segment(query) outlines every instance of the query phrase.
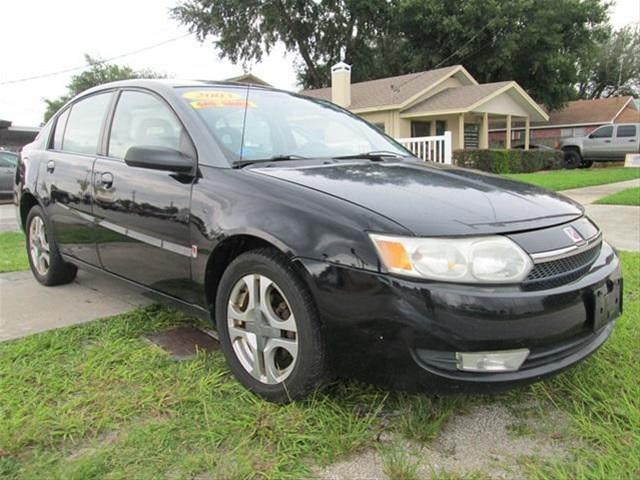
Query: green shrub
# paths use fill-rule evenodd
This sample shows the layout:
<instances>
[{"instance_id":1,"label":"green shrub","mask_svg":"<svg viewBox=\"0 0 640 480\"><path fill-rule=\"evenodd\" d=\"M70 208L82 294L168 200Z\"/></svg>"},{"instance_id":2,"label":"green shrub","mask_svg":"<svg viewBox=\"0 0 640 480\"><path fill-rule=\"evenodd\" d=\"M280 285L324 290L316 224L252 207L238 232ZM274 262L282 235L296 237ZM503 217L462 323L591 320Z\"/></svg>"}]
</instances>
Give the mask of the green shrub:
<instances>
[{"instance_id":1,"label":"green shrub","mask_svg":"<svg viewBox=\"0 0 640 480\"><path fill-rule=\"evenodd\" d=\"M528 173L543 170L557 169L562 168L563 161L562 152L558 151L536 149L527 151L518 149L507 150L505 149L478 149L476 150L458 150L453 152L453 163L458 166L466 168L470 168L498 174L515 173Z\"/></svg>"}]
</instances>

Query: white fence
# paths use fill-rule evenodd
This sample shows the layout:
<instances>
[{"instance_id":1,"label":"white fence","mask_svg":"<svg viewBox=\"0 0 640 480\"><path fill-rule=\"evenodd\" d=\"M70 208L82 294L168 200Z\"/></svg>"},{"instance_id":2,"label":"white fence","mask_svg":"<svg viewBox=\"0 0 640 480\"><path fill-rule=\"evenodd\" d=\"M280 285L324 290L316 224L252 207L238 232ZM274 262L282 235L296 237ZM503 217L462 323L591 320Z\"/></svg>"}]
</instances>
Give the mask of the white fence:
<instances>
[{"instance_id":1,"label":"white fence","mask_svg":"<svg viewBox=\"0 0 640 480\"><path fill-rule=\"evenodd\" d=\"M452 137L450 131L446 131L444 135L436 136L405 138L395 139L400 143L418 157L425 161L431 161L439 163L452 164Z\"/></svg>"}]
</instances>

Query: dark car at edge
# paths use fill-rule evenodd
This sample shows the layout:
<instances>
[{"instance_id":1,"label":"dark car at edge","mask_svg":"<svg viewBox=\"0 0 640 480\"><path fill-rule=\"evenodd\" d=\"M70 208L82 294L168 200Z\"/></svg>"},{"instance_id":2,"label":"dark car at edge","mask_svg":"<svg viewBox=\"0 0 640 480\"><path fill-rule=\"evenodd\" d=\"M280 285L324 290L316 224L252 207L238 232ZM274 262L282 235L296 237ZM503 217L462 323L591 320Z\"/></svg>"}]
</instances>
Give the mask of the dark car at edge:
<instances>
[{"instance_id":1,"label":"dark car at edge","mask_svg":"<svg viewBox=\"0 0 640 480\"><path fill-rule=\"evenodd\" d=\"M231 372L247 387L270 401L282 402L302 398L333 377L355 378L392 388L438 392L493 391L538 380L561 371L590 355L607 340L621 311L622 282L618 257L579 205L554 193L493 175L419 161L399 144L356 116L332 104L273 89L228 83L134 80L106 84L83 93L64 106L21 153L15 177L14 198L27 243L32 273L41 284L52 286L72 282L78 267L95 269L145 288L153 297L213 322Z\"/></svg>"}]
</instances>

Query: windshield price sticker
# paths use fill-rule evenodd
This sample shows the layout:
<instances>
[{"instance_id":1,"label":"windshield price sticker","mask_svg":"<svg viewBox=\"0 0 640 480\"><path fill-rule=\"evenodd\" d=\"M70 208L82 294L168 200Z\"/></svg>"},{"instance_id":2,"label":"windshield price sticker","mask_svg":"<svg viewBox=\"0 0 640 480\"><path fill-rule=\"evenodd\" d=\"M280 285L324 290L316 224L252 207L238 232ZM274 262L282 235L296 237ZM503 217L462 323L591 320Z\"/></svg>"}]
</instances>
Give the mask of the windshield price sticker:
<instances>
[{"instance_id":1,"label":"windshield price sticker","mask_svg":"<svg viewBox=\"0 0 640 480\"><path fill-rule=\"evenodd\" d=\"M191 91L183 94L182 97L189 101L191 107L195 109L216 108L245 108L250 107L252 108L256 106L254 102L248 101L241 95L232 92L216 91Z\"/></svg>"}]
</instances>

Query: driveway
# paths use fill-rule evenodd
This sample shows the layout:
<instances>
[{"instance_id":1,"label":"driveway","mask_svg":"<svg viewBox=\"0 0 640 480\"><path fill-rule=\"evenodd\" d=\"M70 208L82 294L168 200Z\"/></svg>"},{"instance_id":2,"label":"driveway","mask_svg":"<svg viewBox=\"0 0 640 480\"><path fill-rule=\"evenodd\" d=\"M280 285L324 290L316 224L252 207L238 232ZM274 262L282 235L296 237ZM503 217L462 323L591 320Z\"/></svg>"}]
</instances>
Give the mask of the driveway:
<instances>
[{"instance_id":1,"label":"driveway","mask_svg":"<svg viewBox=\"0 0 640 480\"><path fill-rule=\"evenodd\" d=\"M17 338L46 330L85 322L122 313L151 302L140 289L98 273L80 270L77 278L72 284L51 288L43 287L33 280L30 272L19 272L0 274L0 341ZM620 190L640 185L640 179L632 181L560 192L585 205L586 213L602 228L605 237L614 247L624 250L640 251L640 207L627 206L595 205L590 202ZM0 231L9 231L18 229L13 205L0 205Z\"/></svg>"}]
</instances>

